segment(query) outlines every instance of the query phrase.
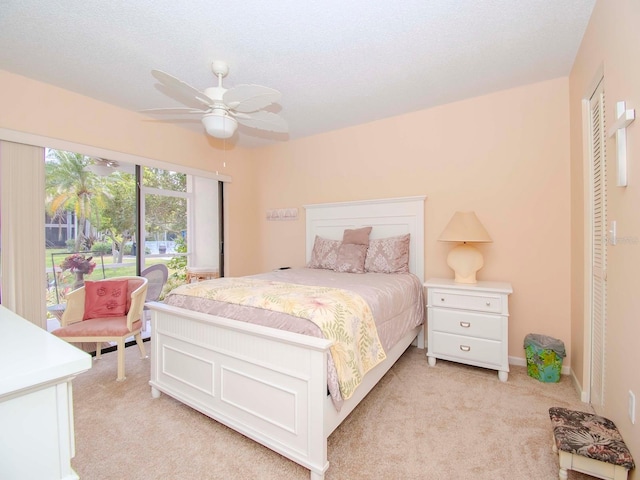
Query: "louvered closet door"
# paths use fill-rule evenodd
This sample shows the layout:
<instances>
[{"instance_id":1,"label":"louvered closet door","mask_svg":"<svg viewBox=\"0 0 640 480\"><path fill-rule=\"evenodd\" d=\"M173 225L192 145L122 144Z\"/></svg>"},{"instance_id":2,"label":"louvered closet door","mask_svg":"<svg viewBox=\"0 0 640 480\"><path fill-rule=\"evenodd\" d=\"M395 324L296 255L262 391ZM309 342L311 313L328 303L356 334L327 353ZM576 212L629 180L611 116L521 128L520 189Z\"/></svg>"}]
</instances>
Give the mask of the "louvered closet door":
<instances>
[{"instance_id":1,"label":"louvered closet door","mask_svg":"<svg viewBox=\"0 0 640 480\"><path fill-rule=\"evenodd\" d=\"M592 252L591 333L592 342L591 349L591 365L590 402L597 411L604 405L605 357L606 307L606 262L607 258L606 203L606 174L604 108L604 98L603 83L602 80L590 100L590 126L592 169Z\"/></svg>"}]
</instances>

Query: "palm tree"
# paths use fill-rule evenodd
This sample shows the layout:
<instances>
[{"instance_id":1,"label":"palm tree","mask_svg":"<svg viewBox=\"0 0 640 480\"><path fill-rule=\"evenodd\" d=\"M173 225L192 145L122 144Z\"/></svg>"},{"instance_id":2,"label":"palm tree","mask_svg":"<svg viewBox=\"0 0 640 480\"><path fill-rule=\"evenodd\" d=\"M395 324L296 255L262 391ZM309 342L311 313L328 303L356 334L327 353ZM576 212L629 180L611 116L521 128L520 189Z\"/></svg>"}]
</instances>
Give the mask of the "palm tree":
<instances>
[{"instance_id":1,"label":"palm tree","mask_svg":"<svg viewBox=\"0 0 640 480\"><path fill-rule=\"evenodd\" d=\"M101 221L99 227L105 236L110 238L118 253L117 263L122 263L125 251L125 244L133 239L136 228L137 221L136 216L136 187L135 176L127 173L119 172L115 172L109 176L109 181L104 183L104 195L107 200L102 211Z\"/></svg>"},{"instance_id":2,"label":"palm tree","mask_svg":"<svg viewBox=\"0 0 640 480\"><path fill-rule=\"evenodd\" d=\"M101 195L100 183L96 175L84 168L90 163L90 158L80 154L57 150L48 150L46 166L46 190L49 201L47 207L49 212L52 216L68 210L73 210L78 218L78 229L75 240L75 251L80 251L87 238L86 234L87 222L91 215L93 205Z\"/></svg>"}]
</instances>

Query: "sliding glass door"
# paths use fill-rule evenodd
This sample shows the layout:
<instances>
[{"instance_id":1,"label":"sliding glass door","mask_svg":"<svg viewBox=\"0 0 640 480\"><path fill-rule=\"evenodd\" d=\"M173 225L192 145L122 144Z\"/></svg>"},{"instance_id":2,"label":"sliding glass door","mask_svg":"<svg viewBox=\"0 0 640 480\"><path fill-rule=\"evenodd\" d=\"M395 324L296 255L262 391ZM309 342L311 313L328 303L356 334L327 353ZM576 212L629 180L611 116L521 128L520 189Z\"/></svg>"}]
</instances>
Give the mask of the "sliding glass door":
<instances>
[{"instance_id":1,"label":"sliding glass door","mask_svg":"<svg viewBox=\"0 0 640 480\"><path fill-rule=\"evenodd\" d=\"M186 281L188 269L221 273L221 238L222 184L216 180L164 169L153 168L94 158L75 153L49 149L45 152L46 171L45 220L48 329L58 328L60 317L65 307L65 295L84 281L128 275L139 275L152 265L165 264L168 270L168 280L163 288L165 292Z\"/></svg>"},{"instance_id":2,"label":"sliding glass door","mask_svg":"<svg viewBox=\"0 0 640 480\"><path fill-rule=\"evenodd\" d=\"M46 246L45 265L47 277L47 305L50 327L54 329L66 305L66 295L86 281L137 274L136 255L134 247L138 220L136 211L137 185L134 166L60 150L47 149L45 155L45 236Z\"/></svg>"}]
</instances>

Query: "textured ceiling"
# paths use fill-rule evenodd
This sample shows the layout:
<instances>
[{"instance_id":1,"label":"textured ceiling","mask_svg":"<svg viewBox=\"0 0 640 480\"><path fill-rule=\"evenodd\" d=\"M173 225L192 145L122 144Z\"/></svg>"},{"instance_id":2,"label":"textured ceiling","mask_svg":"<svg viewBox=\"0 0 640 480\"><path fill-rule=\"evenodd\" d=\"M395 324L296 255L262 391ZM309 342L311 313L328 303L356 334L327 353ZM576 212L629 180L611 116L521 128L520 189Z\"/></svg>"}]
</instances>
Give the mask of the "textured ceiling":
<instances>
[{"instance_id":1,"label":"textured ceiling","mask_svg":"<svg viewBox=\"0 0 640 480\"><path fill-rule=\"evenodd\" d=\"M226 60L231 67L223 86L251 83L272 87L282 92L282 101L273 109L289 122L289 135L270 134L241 126L231 141L248 148L302 137L427 108L512 87L568 75L596 0L328 0L313 3L299 0L244 0L223 2L216 0L129 0L125 2L74 0L0 0L0 68L135 111L148 108L181 106L178 102L160 92L150 70L162 69L201 90L216 83L210 68L212 60ZM180 124L205 133L198 120Z\"/></svg>"}]
</instances>

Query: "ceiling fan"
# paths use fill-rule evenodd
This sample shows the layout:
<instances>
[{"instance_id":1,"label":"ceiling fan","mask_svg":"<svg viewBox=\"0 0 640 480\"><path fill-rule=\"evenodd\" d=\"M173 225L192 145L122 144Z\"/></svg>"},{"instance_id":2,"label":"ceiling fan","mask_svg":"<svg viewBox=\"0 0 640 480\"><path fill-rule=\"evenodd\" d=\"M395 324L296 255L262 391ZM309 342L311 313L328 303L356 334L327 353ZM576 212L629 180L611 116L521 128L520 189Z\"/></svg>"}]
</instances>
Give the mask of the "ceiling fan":
<instances>
[{"instance_id":1,"label":"ceiling fan","mask_svg":"<svg viewBox=\"0 0 640 480\"><path fill-rule=\"evenodd\" d=\"M276 102L281 98L280 92L272 88L250 84L243 84L227 89L222 86L222 80L228 73L229 69L227 63L222 61L213 61L212 70L218 79L218 86L210 87L201 91L171 75L159 70L152 70L152 74L170 94L175 94L175 98L183 98L187 101L182 101L185 105L194 104L199 108L158 108L142 110L154 114L197 114L202 115L202 122L208 134L216 138L225 139L231 137L236 130L238 123L253 128L280 133L285 133L289 130L286 121L277 114L261 110L267 106Z\"/></svg>"},{"instance_id":2,"label":"ceiling fan","mask_svg":"<svg viewBox=\"0 0 640 480\"><path fill-rule=\"evenodd\" d=\"M90 163L84 169L97 175L102 176L107 176L117 170L120 165L117 161L111 160L95 157L90 157Z\"/></svg>"}]
</instances>

